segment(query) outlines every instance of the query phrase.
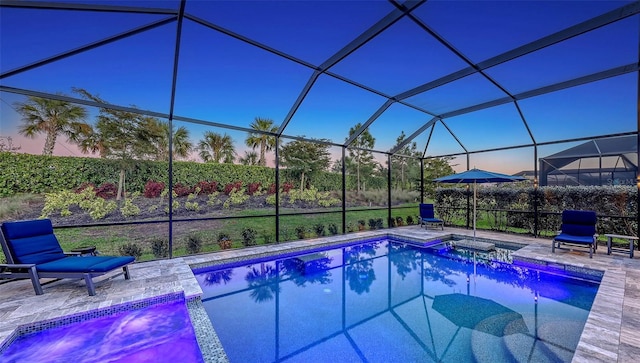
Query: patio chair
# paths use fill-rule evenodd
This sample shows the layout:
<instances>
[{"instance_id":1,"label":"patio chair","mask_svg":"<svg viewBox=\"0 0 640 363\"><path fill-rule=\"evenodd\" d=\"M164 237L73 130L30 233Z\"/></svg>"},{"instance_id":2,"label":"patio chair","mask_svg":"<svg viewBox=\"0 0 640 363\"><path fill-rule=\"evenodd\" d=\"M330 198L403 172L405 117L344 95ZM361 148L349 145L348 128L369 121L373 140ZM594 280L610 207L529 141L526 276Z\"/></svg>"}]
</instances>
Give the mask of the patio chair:
<instances>
[{"instance_id":1,"label":"patio chair","mask_svg":"<svg viewBox=\"0 0 640 363\"><path fill-rule=\"evenodd\" d=\"M434 204L427 204L421 203L419 207L420 209L420 223L421 229L424 224L426 230L428 225L432 224L433 225L440 226L443 231L444 222L441 219L435 218L434 211Z\"/></svg>"},{"instance_id":2,"label":"patio chair","mask_svg":"<svg viewBox=\"0 0 640 363\"><path fill-rule=\"evenodd\" d=\"M552 252L555 253L556 243L558 248L563 244L580 245L589 249L589 256L591 259L597 248L596 238L597 240L596 227L597 217L595 211L569 210L565 210L562 214L562 222L561 229L552 241Z\"/></svg>"},{"instance_id":3,"label":"patio chair","mask_svg":"<svg viewBox=\"0 0 640 363\"><path fill-rule=\"evenodd\" d=\"M0 242L8 264L0 264L0 278L30 278L36 295L44 294L39 278L84 278L90 296L95 295L93 277L100 276L119 268L123 270L120 274L124 274L124 278L128 280L130 278L128 266L135 258L131 256L80 256L80 253L64 253L53 231L52 222L48 219L6 222L0 226Z\"/></svg>"}]
</instances>

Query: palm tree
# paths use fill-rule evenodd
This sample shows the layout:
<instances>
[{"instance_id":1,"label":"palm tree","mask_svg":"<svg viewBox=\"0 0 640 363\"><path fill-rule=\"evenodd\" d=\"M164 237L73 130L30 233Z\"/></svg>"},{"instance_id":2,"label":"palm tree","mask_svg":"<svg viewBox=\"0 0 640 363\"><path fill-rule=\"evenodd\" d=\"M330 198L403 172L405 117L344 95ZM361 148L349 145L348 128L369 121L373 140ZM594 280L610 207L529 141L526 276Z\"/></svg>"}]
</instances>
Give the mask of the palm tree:
<instances>
[{"instance_id":1,"label":"palm tree","mask_svg":"<svg viewBox=\"0 0 640 363\"><path fill-rule=\"evenodd\" d=\"M274 149L276 144L276 138L265 133L273 133L277 132L277 127L273 126L274 120L256 117L250 125L251 128L259 132L250 132L245 141L246 145L255 149L259 147L260 149L260 156L258 164L262 166L266 165L265 153Z\"/></svg>"},{"instance_id":2,"label":"palm tree","mask_svg":"<svg viewBox=\"0 0 640 363\"><path fill-rule=\"evenodd\" d=\"M234 158L236 153L233 144L233 140L228 134L221 135L214 132L208 131L204 133L204 139L200 140L198 147L200 156L205 162L224 163L233 163Z\"/></svg>"},{"instance_id":3,"label":"palm tree","mask_svg":"<svg viewBox=\"0 0 640 363\"><path fill-rule=\"evenodd\" d=\"M183 126L181 126L176 129L174 127L172 143L173 155L174 160L180 158L187 158L193 148L193 145L189 139L189 131ZM161 161L169 161L169 156L168 152L169 148L169 139L170 135L168 122L162 121L155 119L155 123L154 128L157 128L158 135L157 150L156 160Z\"/></svg>"},{"instance_id":4,"label":"palm tree","mask_svg":"<svg viewBox=\"0 0 640 363\"><path fill-rule=\"evenodd\" d=\"M23 103L19 102L15 104L16 111L22 115L23 124L19 129L19 133L27 137L34 138L37 134L42 133L46 134L45 142L42 155L52 155L58 135L62 134L66 136L68 142L78 144L84 135L90 132L91 126L84 121L87 116L87 112L85 108L63 101L30 96L27 102Z\"/></svg>"},{"instance_id":5,"label":"palm tree","mask_svg":"<svg viewBox=\"0 0 640 363\"><path fill-rule=\"evenodd\" d=\"M240 158L239 161L242 165L259 165L258 155L256 152L252 151L245 151L245 156Z\"/></svg>"}]
</instances>

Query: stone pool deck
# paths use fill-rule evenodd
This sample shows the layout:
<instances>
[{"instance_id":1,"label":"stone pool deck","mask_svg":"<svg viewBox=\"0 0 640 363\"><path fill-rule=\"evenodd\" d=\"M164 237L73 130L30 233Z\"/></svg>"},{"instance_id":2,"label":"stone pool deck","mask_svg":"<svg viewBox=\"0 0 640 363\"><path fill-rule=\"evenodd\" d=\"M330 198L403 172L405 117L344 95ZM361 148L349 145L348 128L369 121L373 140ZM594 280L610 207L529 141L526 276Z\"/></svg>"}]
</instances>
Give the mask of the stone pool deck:
<instances>
[{"instance_id":1,"label":"stone pool deck","mask_svg":"<svg viewBox=\"0 0 640 363\"><path fill-rule=\"evenodd\" d=\"M187 300L197 301L202 292L192 272L191 267L198 267L260 255L267 255L317 246L335 244L345 240L362 239L387 233L413 239L430 239L450 235L471 235L472 231L455 228L447 228L443 231L410 226L388 230L365 232L265 246L157 261L138 263L130 267L132 279L126 282L121 275L114 278L106 276L96 280L96 296L88 296L83 280L60 280L44 286L45 295L35 296L29 280L12 281L0 284L0 343L10 339L18 327L55 319L74 314L80 314L121 304L183 292ZM479 238L518 243L527 245L513 254L514 258L530 261L541 261L554 267L585 268L604 271L604 276L574 357L573 362L636 362L640 353L640 253L636 253L634 259L623 253L606 254L606 245L600 245L592 260L585 249L574 251L564 249L551 253L551 240L508 234L478 231ZM202 351L206 362L227 362L226 356L219 346L216 338L204 344L210 345Z\"/></svg>"}]
</instances>

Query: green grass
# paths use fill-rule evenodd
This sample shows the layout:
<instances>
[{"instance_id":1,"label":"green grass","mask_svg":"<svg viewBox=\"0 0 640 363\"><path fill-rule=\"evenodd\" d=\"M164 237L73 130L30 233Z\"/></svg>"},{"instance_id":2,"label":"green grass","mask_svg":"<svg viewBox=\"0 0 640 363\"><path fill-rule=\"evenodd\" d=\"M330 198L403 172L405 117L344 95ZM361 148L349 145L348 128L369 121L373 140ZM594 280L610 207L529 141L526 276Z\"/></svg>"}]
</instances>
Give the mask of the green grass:
<instances>
[{"instance_id":1,"label":"green grass","mask_svg":"<svg viewBox=\"0 0 640 363\"><path fill-rule=\"evenodd\" d=\"M15 219L20 219L20 216L23 215L23 211L30 209L29 205L32 203L42 202L43 197L39 195L29 194L20 194L10 197L0 198L0 220Z\"/></svg>"},{"instance_id":2,"label":"green grass","mask_svg":"<svg viewBox=\"0 0 640 363\"><path fill-rule=\"evenodd\" d=\"M227 233L233 242L232 248L243 248L242 230L249 228L254 229L256 233L256 241L258 245L263 245L266 241L275 242L275 217L270 216L260 217L265 212L258 210L245 210L240 214L254 218L241 218L206 221L174 221L173 234L173 256L182 256L187 254L185 238L191 233L195 234L201 238L202 242L201 253L220 251L217 240L218 233ZM119 247L127 243L133 242L139 245L143 250L143 254L138 261L152 260L156 258L151 251L151 240L156 237L166 236L168 232L168 223L148 224L102 227L64 228L56 228L56 234L65 251L84 246L96 246L97 250L106 255L120 255ZM342 232L342 216L340 211L329 213L302 215L280 215L280 241L295 240L299 239L295 228L301 227L305 228L304 239L317 237L314 227L317 223L325 226L325 235L329 235L329 224L334 223L338 228L338 234ZM347 225L347 232L358 231L357 224L358 220L365 220L365 229L369 229L368 220L382 218L384 222L384 227L388 227L387 218L387 210L366 210L362 211L347 211L346 217ZM401 216L405 221L407 216L417 216L417 205L409 204L392 210L392 217Z\"/></svg>"}]
</instances>

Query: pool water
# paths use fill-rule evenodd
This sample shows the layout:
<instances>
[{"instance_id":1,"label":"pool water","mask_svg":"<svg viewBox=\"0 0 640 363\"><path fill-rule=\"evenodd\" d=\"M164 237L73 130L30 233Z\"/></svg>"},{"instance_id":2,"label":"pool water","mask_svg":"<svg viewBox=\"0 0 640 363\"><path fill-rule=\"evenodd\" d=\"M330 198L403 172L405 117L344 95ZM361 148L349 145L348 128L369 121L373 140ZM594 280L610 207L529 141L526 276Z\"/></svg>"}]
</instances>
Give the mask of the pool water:
<instances>
[{"instance_id":1,"label":"pool water","mask_svg":"<svg viewBox=\"0 0 640 363\"><path fill-rule=\"evenodd\" d=\"M599 286L598 282L564 276L487 259L489 254L451 248L446 244L425 248L387 240L382 240L298 255L226 266L194 272L204 291L203 302L215 329L231 362L469 362L512 362L571 361Z\"/></svg>"},{"instance_id":2,"label":"pool water","mask_svg":"<svg viewBox=\"0 0 640 363\"><path fill-rule=\"evenodd\" d=\"M184 300L180 300L114 314L20 336L0 354L0 362L6 363L67 362L80 363L101 362L204 362L199 348Z\"/></svg>"}]
</instances>

